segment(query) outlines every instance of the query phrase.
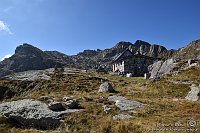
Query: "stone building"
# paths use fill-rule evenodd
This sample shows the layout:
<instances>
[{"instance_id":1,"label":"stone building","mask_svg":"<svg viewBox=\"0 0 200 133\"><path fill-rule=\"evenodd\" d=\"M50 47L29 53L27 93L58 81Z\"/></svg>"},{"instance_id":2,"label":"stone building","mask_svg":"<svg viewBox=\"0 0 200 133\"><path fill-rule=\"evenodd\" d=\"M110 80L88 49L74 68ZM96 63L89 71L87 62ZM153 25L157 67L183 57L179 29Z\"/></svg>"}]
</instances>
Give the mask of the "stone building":
<instances>
[{"instance_id":1,"label":"stone building","mask_svg":"<svg viewBox=\"0 0 200 133\"><path fill-rule=\"evenodd\" d=\"M112 63L112 68L113 72L120 74L124 74L131 73L133 77L134 76L144 76L145 73L148 73L148 66L152 64L153 64L156 59L155 58L143 55L138 52L135 54L128 49L130 48L126 48L120 55L116 57Z\"/></svg>"}]
</instances>

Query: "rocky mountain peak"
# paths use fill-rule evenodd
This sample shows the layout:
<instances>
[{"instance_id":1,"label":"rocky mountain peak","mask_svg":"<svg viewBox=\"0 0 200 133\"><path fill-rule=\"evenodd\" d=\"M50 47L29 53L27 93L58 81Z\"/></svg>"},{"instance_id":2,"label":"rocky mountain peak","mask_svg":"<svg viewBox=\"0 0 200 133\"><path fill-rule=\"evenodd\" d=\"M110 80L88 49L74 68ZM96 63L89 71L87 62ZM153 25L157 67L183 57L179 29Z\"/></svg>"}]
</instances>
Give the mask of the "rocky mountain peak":
<instances>
[{"instance_id":1,"label":"rocky mountain peak","mask_svg":"<svg viewBox=\"0 0 200 133\"><path fill-rule=\"evenodd\" d=\"M189 58L194 59L200 59L200 38L199 40L195 40L191 42L186 46L180 49L179 50L176 54L175 56L179 58L186 59L191 59Z\"/></svg>"},{"instance_id":2,"label":"rocky mountain peak","mask_svg":"<svg viewBox=\"0 0 200 133\"><path fill-rule=\"evenodd\" d=\"M15 51L15 54L20 54L24 55L25 53L25 55L34 54L38 54L44 52L42 50L38 49L38 48L31 45L32 44L23 43L23 44L17 47Z\"/></svg>"},{"instance_id":3,"label":"rocky mountain peak","mask_svg":"<svg viewBox=\"0 0 200 133\"><path fill-rule=\"evenodd\" d=\"M86 49L88 50L84 50L84 51L79 53L78 55L85 57L92 57L98 54L98 52L94 50L92 50Z\"/></svg>"},{"instance_id":4,"label":"rocky mountain peak","mask_svg":"<svg viewBox=\"0 0 200 133\"><path fill-rule=\"evenodd\" d=\"M134 45L130 42L121 41L117 43L113 48L114 49L122 49L129 48L127 47Z\"/></svg>"},{"instance_id":5,"label":"rocky mountain peak","mask_svg":"<svg viewBox=\"0 0 200 133\"><path fill-rule=\"evenodd\" d=\"M137 40L134 44L137 46L146 45L146 46L150 46L152 45L147 42L141 40Z\"/></svg>"}]
</instances>

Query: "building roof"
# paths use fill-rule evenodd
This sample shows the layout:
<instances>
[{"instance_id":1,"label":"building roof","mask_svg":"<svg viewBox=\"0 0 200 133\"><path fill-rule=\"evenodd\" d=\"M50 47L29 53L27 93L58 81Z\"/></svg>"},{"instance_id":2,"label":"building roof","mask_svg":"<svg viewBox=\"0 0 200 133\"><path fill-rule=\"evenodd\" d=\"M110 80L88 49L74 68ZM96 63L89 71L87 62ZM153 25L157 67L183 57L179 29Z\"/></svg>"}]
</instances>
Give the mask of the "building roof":
<instances>
[{"instance_id":1,"label":"building roof","mask_svg":"<svg viewBox=\"0 0 200 133\"><path fill-rule=\"evenodd\" d=\"M131 53L133 56L134 54L128 49L130 48L126 48L123 52L118 55L114 60L115 61L119 60L127 51Z\"/></svg>"}]
</instances>

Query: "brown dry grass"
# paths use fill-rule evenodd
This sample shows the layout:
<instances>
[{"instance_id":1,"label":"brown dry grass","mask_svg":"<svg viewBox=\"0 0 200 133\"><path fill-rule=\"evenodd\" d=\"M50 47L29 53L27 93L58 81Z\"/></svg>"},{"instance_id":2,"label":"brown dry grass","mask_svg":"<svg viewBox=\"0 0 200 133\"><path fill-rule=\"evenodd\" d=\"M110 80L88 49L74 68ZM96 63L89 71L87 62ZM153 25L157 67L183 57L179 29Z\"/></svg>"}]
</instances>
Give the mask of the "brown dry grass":
<instances>
[{"instance_id":1,"label":"brown dry grass","mask_svg":"<svg viewBox=\"0 0 200 133\"><path fill-rule=\"evenodd\" d=\"M79 113L70 114L65 116L64 120L58 128L54 131L40 131L33 129L21 129L16 127L12 127L6 120L0 120L0 132L25 132L29 133L46 132L66 132L66 130L72 133L74 132L83 133L149 133L148 129L155 128L157 123L164 124L187 123L188 119L192 118L195 120L200 120L200 101L195 102L191 102L184 99L190 89L190 85L178 84L173 84L170 80L178 80L183 81L188 80L200 84L200 78L199 80L200 71L196 68L192 68L187 70L182 71L179 75L173 76L168 75L159 81L153 82L144 80L143 78L130 78L113 76L105 74L106 75L99 75L95 73L61 76L58 75L53 77L51 81L38 81L39 87L34 89L30 89L29 93L18 95L10 100L29 98L39 99L40 96L46 95L54 97L58 100L65 96L74 96L85 109ZM116 94L102 94L97 92L98 88L101 83L101 79L96 77L100 77L109 81L118 92L116 95L124 96L130 99L136 100L145 103L146 105L143 109L139 110L135 113L133 113L133 117L127 120L112 120L113 115L121 113L113 104L106 99L110 95L114 95ZM112 109L107 115L103 110L102 106L106 104L110 106ZM105 98L100 99L101 95ZM200 130L199 124L197 128ZM7 82L6 80L1 82ZM165 133L171 133L169 131Z\"/></svg>"}]
</instances>

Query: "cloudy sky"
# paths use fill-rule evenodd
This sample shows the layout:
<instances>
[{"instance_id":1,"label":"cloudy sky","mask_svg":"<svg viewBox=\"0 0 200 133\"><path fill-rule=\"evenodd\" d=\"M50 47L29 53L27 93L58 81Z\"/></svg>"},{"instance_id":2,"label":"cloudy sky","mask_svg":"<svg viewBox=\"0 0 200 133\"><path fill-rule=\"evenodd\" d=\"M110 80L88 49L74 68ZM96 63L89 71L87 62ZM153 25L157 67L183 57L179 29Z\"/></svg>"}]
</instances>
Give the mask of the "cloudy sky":
<instances>
[{"instance_id":1,"label":"cloudy sky","mask_svg":"<svg viewBox=\"0 0 200 133\"><path fill-rule=\"evenodd\" d=\"M8 57L13 54L16 47L24 42L32 44L44 50L56 50L68 54L75 54L85 49L96 49L98 48L103 49L111 47L120 41L129 41L134 43L138 39L140 39L155 44L159 44L163 45L169 49L176 49L184 46L191 41L196 39L200 39L200 7L199 9L200 1L198 0L0 0L0 59L5 56Z\"/></svg>"}]
</instances>

